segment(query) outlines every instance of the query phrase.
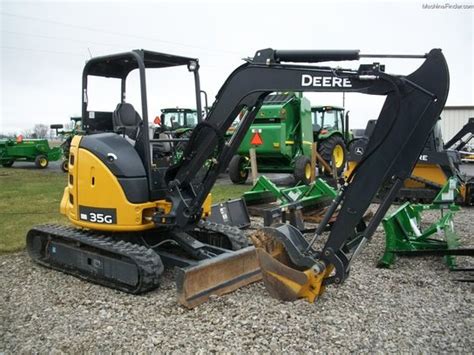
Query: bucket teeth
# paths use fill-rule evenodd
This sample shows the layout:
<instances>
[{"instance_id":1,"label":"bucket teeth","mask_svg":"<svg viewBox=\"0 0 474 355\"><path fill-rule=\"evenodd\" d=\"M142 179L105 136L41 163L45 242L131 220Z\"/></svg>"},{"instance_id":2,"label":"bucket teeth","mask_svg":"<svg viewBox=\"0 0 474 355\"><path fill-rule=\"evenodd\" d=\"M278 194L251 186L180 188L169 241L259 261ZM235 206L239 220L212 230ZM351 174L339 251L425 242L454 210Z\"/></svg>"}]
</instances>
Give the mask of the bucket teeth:
<instances>
[{"instance_id":1,"label":"bucket teeth","mask_svg":"<svg viewBox=\"0 0 474 355\"><path fill-rule=\"evenodd\" d=\"M268 253L275 257L281 254L286 252L282 243L276 240L269 235L265 234L263 230L258 230L250 236L250 238L255 248L264 250Z\"/></svg>"}]
</instances>

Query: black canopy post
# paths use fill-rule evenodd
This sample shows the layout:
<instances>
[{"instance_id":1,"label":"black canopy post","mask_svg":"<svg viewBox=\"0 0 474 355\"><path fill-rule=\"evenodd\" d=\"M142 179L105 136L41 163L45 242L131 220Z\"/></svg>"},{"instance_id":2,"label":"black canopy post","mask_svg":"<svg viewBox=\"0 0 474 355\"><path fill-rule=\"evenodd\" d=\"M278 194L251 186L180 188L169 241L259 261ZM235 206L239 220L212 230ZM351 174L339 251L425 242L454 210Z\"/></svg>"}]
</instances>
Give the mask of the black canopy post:
<instances>
[{"instance_id":1,"label":"black canopy post","mask_svg":"<svg viewBox=\"0 0 474 355\"><path fill-rule=\"evenodd\" d=\"M200 81L199 74L198 69L199 71L199 64L194 72L195 83L196 101L196 105L198 121L199 123L202 122L202 111L201 96Z\"/></svg>"}]
</instances>

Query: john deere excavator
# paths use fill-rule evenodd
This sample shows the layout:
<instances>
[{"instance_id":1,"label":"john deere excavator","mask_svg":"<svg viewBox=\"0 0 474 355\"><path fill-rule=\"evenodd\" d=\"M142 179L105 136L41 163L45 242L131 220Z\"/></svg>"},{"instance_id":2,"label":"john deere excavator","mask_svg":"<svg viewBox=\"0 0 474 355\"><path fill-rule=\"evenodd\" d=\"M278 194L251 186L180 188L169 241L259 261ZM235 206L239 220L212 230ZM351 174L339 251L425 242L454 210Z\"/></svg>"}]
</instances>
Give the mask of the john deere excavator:
<instances>
[{"instance_id":1,"label":"john deere excavator","mask_svg":"<svg viewBox=\"0 0 474 355\"><path fill-rule=\"evenodd\" d=\"M428 135L443 107L448 93L448 68L440 49L435 49L424 55L391 57L425 59L419 69L407 76L386 74L381 64L361 64L357 70L308 65L328 61L344 61L386 56L360 54L358 50L284 50L262 49L231 74L220 89L206 119L196 126L178 163L172 165L168 156L169 144L176 143L164 138L149 138L145 72L145 68L163 68L182 65L195 75L197 112L201 112L199 93L198 60L141 50L91 59L85 66L83 76L82 117L87 135L74 138L71 145L68 182L61 204L61 210L76 227L48 225L35 227L27 234L27 248L33 259L44 265L76 275L107 286L134 293L143 292L157 287L164 264L179 266L178 289L180 302L190 307L200 303L211 293L223 294L262 277L271 294L285 300L303 297L314 300L328 284L340 284L348 277L352 260L360 251L384 216L394 197L416 162ZM275 91L354 92L386 96L386 100L364 156L332 204L315 234L313 242L308 243L297 229L288 224L265 228L254 236L256 246L230 251L244 246L246 242L228 231L215 230L203 220L208 210L210 192L219 174L226 169L267 95ZM93 112L88 110L88 77L92 75L120 79L122 93L115 112ZM140 72L142 117L125 100L126 78L135 68ZM373 197L381 185L389 185L389 192L365 230L357 228ZM340 204L339 209L328 239L320 251L312 247ZM226 131L241 111L242 118L231 139L225 140Z\"/></svg>"},{"instance_id":2,"label":"john deere excavator","mask_svg":"<svg viewBox=\"0 0 474 355\"><path fill-rule=\"evenodd\" d=\"M462 149L466 146L474 135L474 119L470 119L466 125L448 142L444 145L440 123L441 117L430 133L413 171L408 179L406 179L403 186L397 194L397 201L402 202L406 201L426 203L431 203L443 187L451 177L456 178L460 185L459 192L456 203L464 205L474 205L474 177L468 175L462 172L461 167L462 162L461 153ZM368 141L368 137L372 134L373 128L376 124L376 120L369 120L363 137L353 140L349 148L349 156L348 167L345 172L346 176L350 175L352 171L362 158L362 154L366 148ZM379 197L385 192L383 189L379 193Z\"/></svg>"}]
</instances>

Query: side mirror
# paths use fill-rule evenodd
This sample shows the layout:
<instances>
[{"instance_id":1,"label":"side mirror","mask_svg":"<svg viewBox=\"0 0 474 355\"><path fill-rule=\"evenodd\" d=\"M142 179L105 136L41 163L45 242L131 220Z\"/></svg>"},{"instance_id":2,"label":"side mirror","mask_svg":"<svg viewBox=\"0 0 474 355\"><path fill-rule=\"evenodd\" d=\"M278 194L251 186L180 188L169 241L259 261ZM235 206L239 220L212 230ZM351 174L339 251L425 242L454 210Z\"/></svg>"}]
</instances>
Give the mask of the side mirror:
<instances>
[{"instance_id":1,"label":"side mirror","mask_svg":"<svg viewBox=\"0 0 474 355\"><path fill-rule=\"evenodd\" d=\"M208 112L209 114L208 97L207 92L203 90L202 91L201 89L200 94L204 96L205 104L204 109L204 113L207 117Z\"/></svg>"}]
</instances>

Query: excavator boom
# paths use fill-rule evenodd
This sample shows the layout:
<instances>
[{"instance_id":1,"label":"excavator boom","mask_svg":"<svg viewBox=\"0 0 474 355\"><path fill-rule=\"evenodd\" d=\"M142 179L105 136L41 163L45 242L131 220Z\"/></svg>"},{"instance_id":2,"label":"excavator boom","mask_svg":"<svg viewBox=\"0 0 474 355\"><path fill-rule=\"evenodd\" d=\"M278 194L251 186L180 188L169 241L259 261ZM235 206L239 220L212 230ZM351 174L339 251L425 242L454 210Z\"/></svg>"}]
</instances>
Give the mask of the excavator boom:
<instances>
[{"instance_id":1,"label":"excavator boom","mask_svg":"<svg viewBox=\"0 0 474 355\"><path fill-rule=\"evenodd\" d=\"M357 51L280 51L266 49L257 52L253 59L236 69L228 78L219 92L206 121L197 126L192 135L180 163L168 169L167 178L173 197L173 208L169 216L156 216L156 221L171 221L181 228L192 225L198 217L201 205L214 183L219 173L223 171L240 144L266 96L275 91L352 92L387 96L361 161L341 190L317 231L312 243L308 243L301 233L289 227L281 228L272 236L290 258L293 269L301 271L312 270L312 274L298 279L319 284L313 287L320 289L323 284L342 283L348 276L352 258L360 252L381 221L405 179L409 177L427 138L444 106L449 91L449 74L447 64L441 50L434 49L424 56L399 56L403 58L424 58L423 64L414 72L407 76L386 74L383 65L376 63L367 65L363 64L356 70L283 63L281 62L315 62L354 60L364 56ZM287 294L289 285L294 285L294 276L289 274L277 277L268 270L285 270L270 264L268 260L279 263L277 254L267 249L272 258L260 263L267 287L272 288L272 294ZM387 194L365 230L358 233L356 228L380 188L388 189ZM338 207L338 214L324 247L318 251L313 249L314 241L318 239L326 223ZM239 126L230 141L226 142L223 135L241 111L245 112ZM209 159L214 163L207 165L200 189L196 192L191 186L191 182Z\"/></svg>"}]
</instances>

